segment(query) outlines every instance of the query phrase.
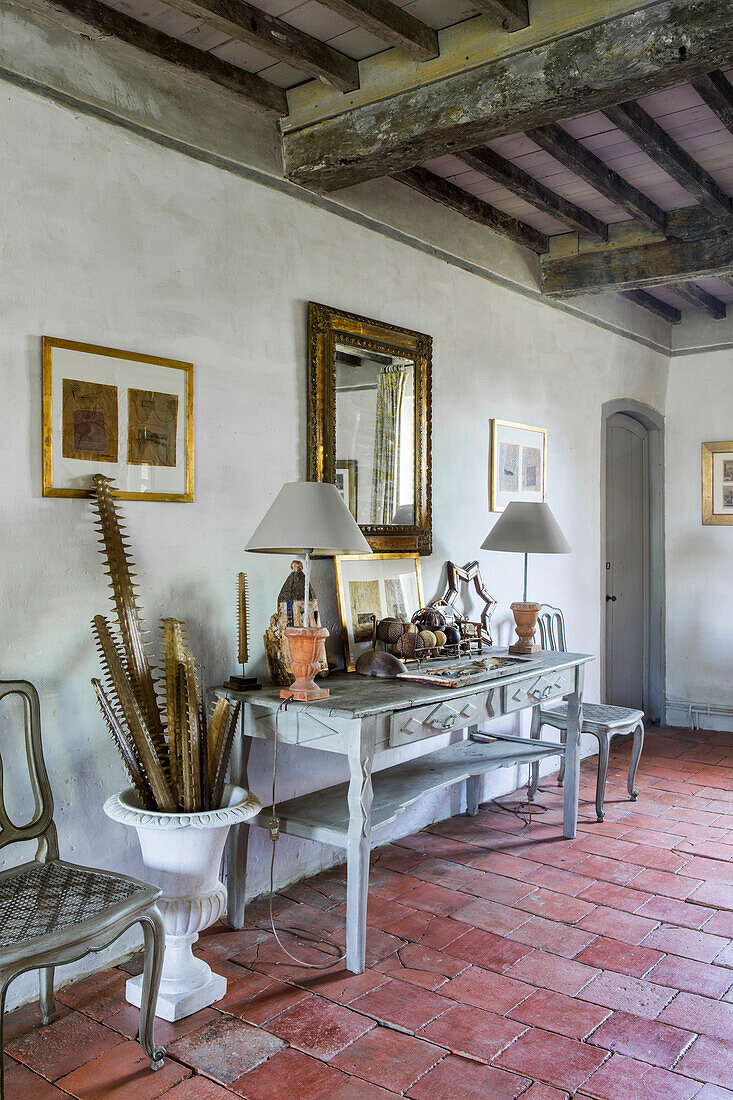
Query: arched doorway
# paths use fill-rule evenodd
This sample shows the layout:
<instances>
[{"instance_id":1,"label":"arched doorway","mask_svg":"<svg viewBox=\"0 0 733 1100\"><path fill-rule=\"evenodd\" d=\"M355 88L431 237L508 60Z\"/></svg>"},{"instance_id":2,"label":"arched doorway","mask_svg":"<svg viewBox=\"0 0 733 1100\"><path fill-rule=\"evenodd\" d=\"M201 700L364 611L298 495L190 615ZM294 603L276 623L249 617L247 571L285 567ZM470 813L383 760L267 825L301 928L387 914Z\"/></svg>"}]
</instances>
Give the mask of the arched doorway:
<instances>
[{"instance_id":1,"label":"arched doorway","mask_svg":"<svg viewBox=\"0 0 733 1100\"><path fill-rule=\"evenodd\" d=\"M607 703L644 709L648 721L658 723L662 719L664 704L664 426L662 414L634 400L617 400L604 404L602 432L602 591L602 682Z\"/></svg>"}]
</instances>

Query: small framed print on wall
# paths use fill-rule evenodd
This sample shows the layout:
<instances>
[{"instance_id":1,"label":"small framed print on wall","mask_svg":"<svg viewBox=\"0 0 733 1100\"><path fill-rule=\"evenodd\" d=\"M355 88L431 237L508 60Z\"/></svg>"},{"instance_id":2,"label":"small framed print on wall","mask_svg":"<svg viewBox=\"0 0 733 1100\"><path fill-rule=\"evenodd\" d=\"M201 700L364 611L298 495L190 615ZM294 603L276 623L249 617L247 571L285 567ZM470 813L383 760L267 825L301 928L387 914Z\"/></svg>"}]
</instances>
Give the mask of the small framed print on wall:
<instances>
[{"instance_id":1,"label":"small framed print on wall","mask_svg":"<svg viewBox=\"0 0 733 1100\"><path fill-rule=\"evenodd\" d=\"M353 671L358 657L372 648L373 630L375 623L386 617L395 618L407 622L423 605L423 598L420 556L416 553L385 553L338 555L334 558L337 595L347 671Z\"/></svg>"},{"instance_id":2,"label":"small framed print on wall","mask_svg":"<svg viewBox=\"0 0 733 1100\"><path fill-rule=\"evenodd\" d=\"M546 467L547 429L492 418L491 425L490 492L490 512L501 512L511 500L545 502L546 492Z\"/></svg>"},{"instance_id":3,"label":"small framed print on wall","mask_svg":"<svg viewBox=\"0 0 733 1100\"><path fill-rule=\"evenodd\" d=\"M702 525L733 525L733 442L706 442L702 444Z\"/></svg>"},{"instance_id":4,"label":"small framed print on wall","mask_svg":"<svg viewBox=\"0 0 733 1100\"><path fill-rule=\"evenodd\" d=\"M114 480L115 495L120 498L191 502L194 498L193 435L193 364L43 336L42 341L42 392L43 496L87 497L91 475L101 472Z\"/></svg>"}]
</instances>

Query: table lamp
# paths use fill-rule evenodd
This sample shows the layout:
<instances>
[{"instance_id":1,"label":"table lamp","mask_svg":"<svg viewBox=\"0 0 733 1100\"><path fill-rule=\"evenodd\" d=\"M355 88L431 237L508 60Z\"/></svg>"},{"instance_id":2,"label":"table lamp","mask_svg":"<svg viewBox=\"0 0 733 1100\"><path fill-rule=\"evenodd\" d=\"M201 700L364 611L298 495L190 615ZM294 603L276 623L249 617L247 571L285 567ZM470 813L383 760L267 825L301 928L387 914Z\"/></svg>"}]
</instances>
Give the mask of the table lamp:
<instances>
[{"instance_id":1,"label":"table lamp","mask_svg":"<svg viewBox=\"0 0 733 1100\"><path fill-rule=\"evenodd\" d=\"M371 553L370 547L334 484L313 482L291 482L284 485L246 546L246 551L304 556L304 604L303 627L288 626L284 632L290 652L295 683L280 693L282 697L305 701L328 697L329 691L316 685L313 678L321 660L328 630L321 626L310 624L310 557L324 557L352 553Z\"/></svg>"},{"instance_id":2,"label":"table lamp","mask_svg":"<svg viewBox=\"0 0 733 1100\"><path fill-rule=\"evenodd\" d=\"M555 519L549 505L543 502L526 502L514 501L509 503L489 534L482 544L482 549L486 550L524 553L524 593L522 602L515 602L510 605L515 621L518 640L508 648L511 654L527 654L536 652L541 648L533 641L540 604L527 602L527 575L528 553L552 554L571 553L571 548Z\"/></svg>"}]
</instances>

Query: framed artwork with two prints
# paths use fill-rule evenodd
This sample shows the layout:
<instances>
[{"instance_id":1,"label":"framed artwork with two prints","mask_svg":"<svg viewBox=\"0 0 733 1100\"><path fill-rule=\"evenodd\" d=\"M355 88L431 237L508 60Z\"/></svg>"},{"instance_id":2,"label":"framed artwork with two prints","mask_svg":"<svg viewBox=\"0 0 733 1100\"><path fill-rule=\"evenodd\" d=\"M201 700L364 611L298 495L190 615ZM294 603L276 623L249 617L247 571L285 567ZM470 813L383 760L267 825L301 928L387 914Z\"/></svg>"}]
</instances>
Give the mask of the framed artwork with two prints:
<instances>
[{"instance_id":1,"label":"framed artwork with two prints","mask_svg":"<svg viewBox=\"0 0 733 1100\"><path fill-rule=\"evenodd\" d=\"M490 475L490 512L502 512L511 500L545 502L546 495L547 429L498 419L491 420Z\"/></svg>"},{"instance_id":2,"label":"framed artwork with two prints","mask_svg":"<svg viewBox=\"0 0 733 1100\"><path fill-rule=\"evenodd\" d=\"M702 525L733 525L733 441L725 442L703 442L702 447Z\"/></svg>"},{"instance_id":3,"label":"framed artwork with two prints","mask_svg":"<svg viewBox=\"0 0 733 1100\"><path fill-rule=\"evenodd\" d=\"M42 340L42 384L43 496L87 497L91 474L102 473L114 480L115 495L122 499L193 502L194 496L193 437L193 364L44 336Z\"/></svg>"}]
</instances>

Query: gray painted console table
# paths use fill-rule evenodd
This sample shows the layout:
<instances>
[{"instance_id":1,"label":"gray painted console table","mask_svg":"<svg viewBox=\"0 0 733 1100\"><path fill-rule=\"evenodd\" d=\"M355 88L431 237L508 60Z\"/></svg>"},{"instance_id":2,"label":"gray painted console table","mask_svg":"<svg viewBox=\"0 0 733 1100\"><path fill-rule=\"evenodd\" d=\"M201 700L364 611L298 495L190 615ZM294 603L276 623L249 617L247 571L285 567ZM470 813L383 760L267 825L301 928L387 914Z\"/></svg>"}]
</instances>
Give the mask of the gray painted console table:
<instances>
[{"instance_id":1,"label":"gray painted console table","mask_svg":"<svg viewBox=\"0 0 733 1100\"><path fill-rule=\"evenodd\" d=\"M488 679L464 688L431 687L407 681L370 679L353 674L336 674L328 679L330 698L306 703L291 702L280 712L278 730L279 743L322 749L347 758L350 780L277 804L281 832L337 846L347 851L347 969L359 974L365 967L366 919L370 849L388 841L388 833L401 813L426 793L465 781L468 814L478 813L481 775L493 769L536 761L548 756L565 755L563 836L575 838L578 812L579 752L584 665L594 658L580 654L539 652L511 669L499 669ZM565 747L555 742L492 734L492 740L472 740L480 725L492 718L553 700L568 700L568 733ZM277 688L245 693L216 689L243 702L243 737L235 742L231 765L232 781L247 786L247 761L252 738L275 739L275 714L282 701ZM243 927L248 826L233 827L227 850L228 921L232 927ZM450 732L451 744L435 750L431 739ZM252 822L267 828L272 811L266 807ZM491 656L505 656L507 650L491 649Z\"/></svg>"}]
</instances>

